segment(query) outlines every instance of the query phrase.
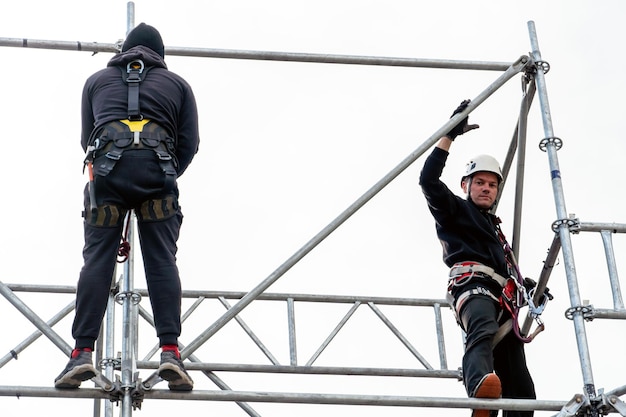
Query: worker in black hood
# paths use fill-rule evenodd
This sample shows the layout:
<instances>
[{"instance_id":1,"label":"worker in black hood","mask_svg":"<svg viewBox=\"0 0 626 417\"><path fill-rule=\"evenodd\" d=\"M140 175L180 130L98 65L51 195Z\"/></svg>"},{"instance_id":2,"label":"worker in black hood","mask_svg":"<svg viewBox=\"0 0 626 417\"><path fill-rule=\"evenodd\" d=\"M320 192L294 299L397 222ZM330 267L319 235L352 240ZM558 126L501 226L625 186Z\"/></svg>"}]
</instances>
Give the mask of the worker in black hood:
<instances>
[{"instance_id":1,"label":"worker in black hood","mask_svg":"<svg viewBox=\"0 0 626 417\"><path fill-rule=\"evenodd\" d=\"M178 338L181 332L181 284L176 263L177 242L183 217L179 203L177 181L191 162L198 149L199 137L197 107L192 89L183 78L168 70L164 60L164 45L160 34L154 27L141 23L129 33L120 53L114 56L105 67L88 78L83 89L81 110L82 120L81 145L86 154L85 164L91 175L84 193L84 264L80 273L77 289L76 311L72 331L76 343L68 365L55 380L56 388L78 388L82 382L95 376L97 372L92 363L92 352L99 333L107 302L123 232L124 220L132 209L136 216L145 271L157 336L162 349L159 375L168 382L171 390L190 391L194 384L184 368L178 348Z\"/></svg>"}]
</instances>

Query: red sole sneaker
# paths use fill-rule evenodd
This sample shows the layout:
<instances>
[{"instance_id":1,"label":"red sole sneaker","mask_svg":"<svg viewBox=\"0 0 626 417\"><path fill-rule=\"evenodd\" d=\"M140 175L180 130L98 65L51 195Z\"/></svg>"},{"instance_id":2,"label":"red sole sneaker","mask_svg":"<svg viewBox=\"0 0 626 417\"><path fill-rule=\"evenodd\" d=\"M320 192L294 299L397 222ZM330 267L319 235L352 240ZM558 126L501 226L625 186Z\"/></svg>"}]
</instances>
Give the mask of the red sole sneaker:
<instances>
[{"instance_id":1,"label":"red sole sneaker","mask_svg":"<svg viewBox=\"0 0 626 417\"><path fill-rule=\"evenodd\" d=\"M478 387L475 394L475 398L500 398L502 391L501 382L498 376L494 373L490 373L483 378ZM485 410L473 410L472 417L489 417L490 413L490 410L483 409Z\"/></svg>"}]
</instances>

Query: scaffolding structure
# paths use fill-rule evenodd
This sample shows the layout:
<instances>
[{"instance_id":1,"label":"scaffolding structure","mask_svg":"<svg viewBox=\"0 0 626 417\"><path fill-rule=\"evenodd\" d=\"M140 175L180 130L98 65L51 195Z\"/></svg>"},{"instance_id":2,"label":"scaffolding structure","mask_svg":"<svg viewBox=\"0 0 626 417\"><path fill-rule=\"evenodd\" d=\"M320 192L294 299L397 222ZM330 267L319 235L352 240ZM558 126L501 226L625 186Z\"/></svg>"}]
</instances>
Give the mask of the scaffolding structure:
<instances>
[{"instance_id":1,"label":"scaffolding structure","mask_svg":"<svg viewBox=\"0 0 626 417\"><path fill-rule=\"evenodd\" d=\"M248 292L199 291L185 290L182 297L195 301L181 319L186 320L200 304L210 299L218 302L227 310L186 346L181 346L187 369L197 374L202 373L220 389L215 391L172 392L158 387L159 377L155 372L144 380L138 379L138 370L156 370L158 362L150 360L158 350L156 346L139 359L137 322L141 319L154 326L152 315L139 304L148 291L134 288L133 255L125 262L119 281L113 281L102 336L97 343L96 358L103 372L93 380L98 387L67 391L48 387L0 386L0 396L79 398L94 398L94 416L113 414L114 402L119 404L121 417L130 417L145 400L162 399L236 402L246 415L260 416L250 403L261 402L453 408L477 408L556 411L558 417L593 416L616 413L626 417L626 404L619 398L626 393L626 385L604 392L596 392L584 322L596 319L626 319L626 312L620 286L612 240L612 234L626 233L626 224L606 223L586 223L568 215L565 204L557 154L563 141L554 135L544 75L549 71L549 64L541 58L534 22L530 21L528 27L532 52L511 63L443 60L226 50L198 48L166 48L168 55L240 59L498 71L502 74L473 100L465 110L445 123L416 149L254 288ZM545 138L539 143L549 160L552 189L558 218L552 225L554 236L538 280L535 304L543 293L560 252L564 263L571 306L565 316L573 322L584 389L570 400L530 400L461 398L235 391L214 372L238 372L311 375L345 375L435 378L461 380L461 370L448 368L442 310L450 307L446 299L431 299L268 293L267 289L434 145L448 131L511 79L521 74L526 84L518 120L503 166L505 181L516 160L515 206L513 231L516 238L521 228L527 118L534 96L538 94ZM314 363L359 309L369 308L416 360L420 368L340 367L318 366ZM583 302L579 292L571 236L583 232L599 232L604 247L613 301L613 308L596 308ZM0 282L0 294L38 329L0 359L0 368L10 362L43 335L68 356L72 347L52 328L74 310L73 301L46 322L18 297L17 293L75 294L76 288L69 286L7 284ZM194 353L233 318L268 360L268 365L205 363ZM289 364L282 364L239 314L252 302L286 303L289 328ZM311 357L303 363L297 355L295 304L344 305L347 311ZM431 311L435 323L438 364L431 364L383 311L381 306L397 306ZM116 53L122 48L119 44L0 38L0 46ZM113 346L116 303L122 306L122 353L116 358ZM131 1L128 5L128 29L134 28L134 6ZM528 315L522 326L522 332L527 335L534 319ZM513 238L513 251L518 254L519 240ZM128 240L132 241L132 227Z\"/></svg>"}]
</instances>

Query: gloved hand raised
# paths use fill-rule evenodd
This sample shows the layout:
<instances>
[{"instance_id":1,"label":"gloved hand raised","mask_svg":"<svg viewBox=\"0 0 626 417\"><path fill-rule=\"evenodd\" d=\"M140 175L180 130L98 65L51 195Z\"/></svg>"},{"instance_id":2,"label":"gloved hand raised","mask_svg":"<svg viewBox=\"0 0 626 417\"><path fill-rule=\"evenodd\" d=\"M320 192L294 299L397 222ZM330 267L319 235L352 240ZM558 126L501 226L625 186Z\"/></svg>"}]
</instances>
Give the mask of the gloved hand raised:
<instances>
[{"instance_id":1,"label":"gloved hand raised","mask_svg":"<svg viewBox=\"0 0 626 417\"><path fill-rule=\"evenodd\" d=\"M475 124L468 124L468 117L466 117L460 122L445 135L453 141L454 141L457 136L462 135L467 132L471 130L479 128L479 125ZM469 99L461 102L461 103L454 111L451 118L465 110L471 101Z\"/></svg>"}]
</instances>

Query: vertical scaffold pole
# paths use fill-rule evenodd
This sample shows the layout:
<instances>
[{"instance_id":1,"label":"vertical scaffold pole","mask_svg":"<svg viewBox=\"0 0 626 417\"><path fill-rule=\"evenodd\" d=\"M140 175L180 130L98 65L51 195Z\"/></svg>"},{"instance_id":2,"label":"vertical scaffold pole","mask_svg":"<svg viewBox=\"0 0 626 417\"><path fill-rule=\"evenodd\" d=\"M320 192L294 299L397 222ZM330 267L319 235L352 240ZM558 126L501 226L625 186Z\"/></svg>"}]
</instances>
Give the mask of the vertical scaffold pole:
<instances>
[{"instance_id":1,"label":"vertical scaffold pole","mask_svg":"<svg viewBox=\"0 0 626 417\"><path fill-rule=\"evenodd\" d=\"M115 362L116 362L114 349L115 321L115 293L114 289L117 284L115 280L116 274L115 271L112 280L112 287L110 291L107 305L104 335L105 339L104 343L105 349L104 355L105 361L102 365L105 377L110 381L114 381ZM105 410L104 417L113 417L113 404L110 400L104 403Z\"/></svg>"},{"instance_id":2,"label":"vertical scaffold pole","mask_svg":"<svg viewBox=\"0 0 626 417\"><path fill-rule=\"evenodd\" d=\"M121 382L123 390L123 395L120 412L122 417L131 417L133 401L132 396L132 392L134 385L133 377L136 371L137 330L137 310L135 302L134 283L134 251L132 248L124 265L123 281L121 294L123 295L122 302L123 307L122 318L122 347L121 370ZM127 2L127 22L126 35L135 27L135 11L134 2ZM128 222L127 239L132 245L134 237L134 225L133 212L129 211L127 215L129 216Z\"/></svg>"},{"instance_id":3,"label":"vertical scaffold pole","mask_svg":"<svg viewBox=\"0 0 626 417\"><path fill-rule=\"evenodd\" d=\"M578 308L583 306L579 291L569 228L568 215L566 209L561 177L558 161L557 152L562 144L561 140L554 136L549 104L543 69L544 64L541 58L534 22L529 20L528 26L532 50L532 56L538 67L536 82L539 95L545 137L540 147L546 151L549 159L550 173L557 214L557 221L555 225L555 232L558 232L560 238L571 305L574 310L573 319L585 392L590 399L596 396L591 364L584 322L583 312Z\"/></svg>"},{"instance_id":4,"label":"vertical scaffold pole","mask_svg":"<svg viewBox=\"0 0 626 417\"><path fill-rule=\"evenodd\" d=\"M121 417L132 417L132 408L133 402L132 393L135 386L134 376L136 372L137 328L137 311L138 295L134 291L134 251L131 250L125 263L122 282L122 290L119 294L122 305L122 347L121 370L121 384L123 391L123 395L121 407ZM129 211L127 216L129 216L128 223L127 238L129 242L133 242L134 236L134 229L133 212Z\"/></svg>"},{"instance_id":5,"label":"vertical scaffold pole","mask_svg":"<svg viewBox=\"0 0 626 417\"><path fill-rule=\"evenodd\" d=\"M512 246L513 251L519 263L520 257L521 227L522 221L523 194L524 188L524 170L526 159L527 126L529 109L536 90L534 83L532 83L526 88L520 108L520 112L516 132L517 150L516 183L515 188L515 198Z\"/></svg>"},{"instance_id":6,"label":"vertical scaffold pole","mask_svg":"<svg viewBox=\"0 0 626 417\"><path fill-rule=\"evenodd\" d=\"M605 251L607 265L612 293L614 310L624 310L624 302L622 298L616 262L612 240L612 230L603 230L600 232Z\"/></svg>"},{"instance_id":7,"label":"vertical scaffold pole","mask_svg":"<svg viewBox=\"0 0 626 417\"><path fill-rule=\"evenodd\" d=\"M127 34L134 28L135 24L135 7L134 2L131 1L127 3L127 27L126 34Z\"/></svg>"}]
</instances>

